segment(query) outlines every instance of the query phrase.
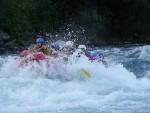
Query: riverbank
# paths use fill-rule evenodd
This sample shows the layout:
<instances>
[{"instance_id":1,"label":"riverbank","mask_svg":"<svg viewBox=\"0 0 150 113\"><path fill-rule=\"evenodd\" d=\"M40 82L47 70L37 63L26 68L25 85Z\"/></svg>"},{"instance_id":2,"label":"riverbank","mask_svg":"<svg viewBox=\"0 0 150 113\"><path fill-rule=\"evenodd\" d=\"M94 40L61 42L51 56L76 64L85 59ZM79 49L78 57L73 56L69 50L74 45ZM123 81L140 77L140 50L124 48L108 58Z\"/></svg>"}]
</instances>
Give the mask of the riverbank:
<instances>
[{"instance_id":1,"label":"riverbank","mask_svg":"<svg viewBox=\"0 0 150 113\"><path fill-rule=\"evenodd\" d=\"M20 51L24 50L28 45L28 43L22 40L22 41L17 40L12 38L11 37L10 35L1 30L0 31L0 54L5 54L10 53L15 54L19 52Z\"/></svg>"},{"instance_id":2,"label":"riverbank","mask_svg":"<svg viewBox=\"0 0 150 113\"><path fill-rule=\"evenodd\" d=\"M139 38L131 37L123 37L119 36L119 38L114 36L107 37L103 38L105 37L92 37L86 38L82 36L79 36L77 43L76 41L77 46L79 44L84 44L89 47L93 47L110 46L118 46L135 45L150 45L150 38L141 38L137 37ZM11 36L10 36L6 33L4 31L0 30L0 54L5 54L10 53L14 54L19 53L25 49L26 49L30 46L31 42L30 41L20 40L12 39ZM50 40L52 42L60 39L61 40L65 40L60 38L62 37L56 38L56 37L52 39L53 36L49 35L51 36L44 36L45 40ZM72 41L74 37L69 37L67 37L67 40L69 40L69 38L71 38ZM33 36L31 39L34 38Z\"/></svg>"},{"instance_id":3,"label":"riverbank","mask_svg":"<svg viewBox=\"0 0 150 113\"><path fill-rule=\"evenodd\" d=\"M97 47L102 46L117 46L132 45L150 45L150 37L142 36L124 36L118 35L120 36L116 35L109 35L111 36L107 36L99 37L101 36L94 38L89 38L89 46L94 46L92 47L99 46Z\"/></svg>"}]
</instances>

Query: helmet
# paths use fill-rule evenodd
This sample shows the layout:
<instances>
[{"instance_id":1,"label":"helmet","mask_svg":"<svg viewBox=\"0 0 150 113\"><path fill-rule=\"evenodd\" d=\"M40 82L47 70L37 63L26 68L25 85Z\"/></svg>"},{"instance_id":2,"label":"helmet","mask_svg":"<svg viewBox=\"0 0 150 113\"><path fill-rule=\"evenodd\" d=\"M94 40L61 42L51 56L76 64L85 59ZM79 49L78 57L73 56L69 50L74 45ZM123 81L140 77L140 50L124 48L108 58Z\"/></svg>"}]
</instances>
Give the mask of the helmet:
<instances>
[{"instance_id":1,"label":"helmet","mask_svg":"<svg viewBox=\"0 0 150 113\"><path fill-rule=\"evenodd\" d=\"M73 47L74 43L75 42L69 41L68 40L65 44L65 46L68 46Z\"/></svg>"},{"instance_id":2,"label":"helmet","mask_svg":"<svg viewBox=\"0 0 150 113\"><path fill-rule=\"evenodd\" d=\"M81 49L82 49L86 50L86 46L84 45L79 45L78 48Z\"/></svg>"},{"instance_id":3,"label":"helmet","mask_svg":"<svg viewBox=\"0 0 150 113\"><path fill-rule=\"evenodd\" d=\"M59 48L59 44L55 42L51 44L53 45L52 46L55 48Z\"/></svg>"},{"instance_id":4,"label":"helmet","mask_svg":"<svg viewBox=\"0 0 150 113\"><path fill-rule=\"evenodd\" d=\"M43 38L39 38L35 41L38 43L44 43L44 39Z\"/></svg>"},{"instance_id":5,"label":"helmet","mask_svg":"<svg viewBox=\"0 0 150 113\"><path fill-rule=\"evenodd\" d=\"M93 59L95 59L97 57L97 53L95 52L94 52L90 54Z\"/></svg>"}]
</instances>

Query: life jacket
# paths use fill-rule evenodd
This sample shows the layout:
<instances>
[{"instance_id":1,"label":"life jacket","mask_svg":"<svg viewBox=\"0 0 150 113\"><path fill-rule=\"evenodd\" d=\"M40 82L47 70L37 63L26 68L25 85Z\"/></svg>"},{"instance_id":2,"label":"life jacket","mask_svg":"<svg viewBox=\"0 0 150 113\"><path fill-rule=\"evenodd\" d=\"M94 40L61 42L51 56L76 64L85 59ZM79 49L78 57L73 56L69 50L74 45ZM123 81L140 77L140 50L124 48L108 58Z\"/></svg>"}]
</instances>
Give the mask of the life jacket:
<instances>
[{"instance_id":1,"label":"life jacket","mask_svg":"<svg viewBox=\"0 0 150 113\"><path fill-rule=\"evenodd\" d=\"M86 57L90 60L94 60L91 55L86 52L85 53Z\"/></svg>"},{"instance_id":2,"label":"life jacket","mask_svg":"<svg viewBox=\"0 0 150 113\"><path fill-rule=\"evenodd\" d=\"M50 47L48 46L42 46L41 50L37 52L42 52L47 55L50 55L52 51ZM37 47L37 45L33 47L32 50L33 51L35 52L36 51L40 48Z\"/></svg>"}]
</instances>

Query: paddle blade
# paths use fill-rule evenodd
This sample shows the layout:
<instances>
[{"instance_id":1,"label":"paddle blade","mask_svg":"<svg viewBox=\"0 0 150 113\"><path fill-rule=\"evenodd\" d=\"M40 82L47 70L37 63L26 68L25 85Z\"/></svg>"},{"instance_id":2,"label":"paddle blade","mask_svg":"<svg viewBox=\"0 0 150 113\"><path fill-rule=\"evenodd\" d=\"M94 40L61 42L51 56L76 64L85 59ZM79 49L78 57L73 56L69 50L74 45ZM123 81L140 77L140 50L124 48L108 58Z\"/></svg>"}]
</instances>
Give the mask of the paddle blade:
<instances>
[{"instance_id":1,"label":"paddle blade","mask_svg":"<svg viewBox=\"0 0 150 113\"><path fill-rule=\"evenodd\" d=\"M83 69L81 69L85 76L86 75L89 79L91 76L91 74L86 70L82 68Z\"/></svg>"}]
</instances>

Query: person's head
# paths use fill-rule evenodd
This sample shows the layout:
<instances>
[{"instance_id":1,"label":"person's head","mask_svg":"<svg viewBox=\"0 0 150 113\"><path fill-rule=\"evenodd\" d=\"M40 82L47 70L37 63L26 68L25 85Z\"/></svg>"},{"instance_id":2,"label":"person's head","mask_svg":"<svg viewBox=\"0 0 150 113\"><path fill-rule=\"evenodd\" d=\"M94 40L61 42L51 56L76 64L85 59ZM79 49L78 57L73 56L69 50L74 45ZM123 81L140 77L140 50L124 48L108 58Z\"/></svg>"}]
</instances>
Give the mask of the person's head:
<instances>
[{"instance_id":1,"label":"person's head","mask_svg":"<svg viewBox=\"0 0 150 113\"><path fill-rule=\"evenodd\" d=\"M38 47L41 47L44 43L44 39L40 37L41 38L37 38L36 42Z\"/></svg>"},{"instance_id":2,"label":"person's head","mask_svg":"<svg viewBox=\"0 0 150 113\"><path fill-rule=\"evenodd\" d=\"M67 41L64 46L67 48L73 48L74 44L75 43L71 41Z\"/></svg>"},{"instance_id":3,"label":"person's head","mask_svg":"<svg viewBox=\"0 0 150 113\"><path fill-rule=\"evenodd\" d=\"M54 43L53 42L51 46L53 46L51 47L57 50L60 48L59 44L55 42Z\"/></svg>"},{"instance_id":4,"label":"person's head","mask_svg":"<svg viewBox=\"0 0 150 113\"><path fill-rule=\"evenodd\" d=\"M78 49L81 49L85 51L86 50L86 46L84 45L80 45L79 44Z\"/></svg>"}]
</instances>

